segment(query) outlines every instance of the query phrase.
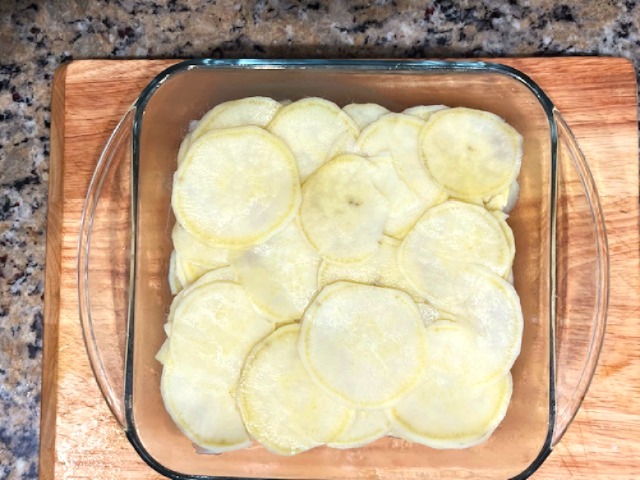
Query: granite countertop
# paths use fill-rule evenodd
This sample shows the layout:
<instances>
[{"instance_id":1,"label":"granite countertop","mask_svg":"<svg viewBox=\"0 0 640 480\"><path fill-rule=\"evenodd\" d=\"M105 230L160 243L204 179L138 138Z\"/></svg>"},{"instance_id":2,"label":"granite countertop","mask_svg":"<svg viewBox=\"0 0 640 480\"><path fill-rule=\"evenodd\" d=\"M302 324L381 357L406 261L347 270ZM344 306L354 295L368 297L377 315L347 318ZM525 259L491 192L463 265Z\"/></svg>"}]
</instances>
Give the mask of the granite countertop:
<instances>
[{"instance_id":1,"label":"granite countertop","mask_svg":"<svg viewBox=\"0 0 640 480\"><path fill-rule=\"evenodd\" d=\"M617 1L567 2L512 0L478 8L470 1L423 2L395 0L321 2L317 1L260 0L253 2L218 0L205 7L191 0L56 1L30 0L0 3L0 408L0 478L37 478L43 309L51 89L52 74L61 63L80 58L289 57L413 57L586 54L625 56L640 65L640 3L635 0Z\"/></svg>"}]
</instances>

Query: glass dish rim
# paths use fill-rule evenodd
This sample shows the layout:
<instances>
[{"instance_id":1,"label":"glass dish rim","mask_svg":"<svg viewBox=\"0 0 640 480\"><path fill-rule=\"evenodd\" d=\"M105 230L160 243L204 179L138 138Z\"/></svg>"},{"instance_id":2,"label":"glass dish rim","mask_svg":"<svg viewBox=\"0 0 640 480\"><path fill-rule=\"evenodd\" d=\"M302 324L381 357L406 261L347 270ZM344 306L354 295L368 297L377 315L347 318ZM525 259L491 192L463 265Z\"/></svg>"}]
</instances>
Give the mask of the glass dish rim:
<instances>
[{"instance_id":1,"label":"glass dish rim","mask_svg":"<svg viewBox=\"0 0 640 480\"><path fill-rule=\"evenodd\" d=\"M145 108L153 95L166 81L176 74L196 69L283 70L347 70L398 73L432 73L436 72L453 73L485 72L504 75L525 85L536 98L546 114L549 125L551 155L549 249L549 290L550 354L549 383L549 424L546 437L538 454L529 465L511 480L528 478L539 468L552 451L556 417L556 253L557 179L558 129L556 118L557 109L545 92L528 76L516 68L493 62L467 60L367 60L339 59L333 60L311 59L216 59L206 58L181 61L167 68L154 77L143 90L129 111L134 110L132 129L131 192L131 249L127 317L127 331L125 348L124 403L125 434L136 451L145 462L160 474L176 480L191 479L195 480L232 479L238 477L216 477L208 475L187 475L169 469L156 460L145 448L136 431L132 401L135 310L138 215L138 177L140 153L140 136Z\"/></svg>"}]
</instances>

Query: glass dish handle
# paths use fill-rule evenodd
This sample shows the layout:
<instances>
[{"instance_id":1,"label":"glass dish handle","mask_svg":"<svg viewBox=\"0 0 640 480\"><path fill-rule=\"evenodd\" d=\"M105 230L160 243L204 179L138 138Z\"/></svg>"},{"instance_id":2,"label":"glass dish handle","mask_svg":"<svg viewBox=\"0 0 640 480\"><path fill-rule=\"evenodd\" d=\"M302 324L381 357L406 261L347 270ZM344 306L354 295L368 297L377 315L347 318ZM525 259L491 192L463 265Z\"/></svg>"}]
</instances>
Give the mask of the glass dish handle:
<instances>
[{"instance_id":1,"label":"glass dish handle","mask_svg":"<svg viewBox=\"0 0 640 480\"><path fill-rule=\"evenodd\" d=\"M556 266L556 322L555 327L556 349L556 406L552 447L558 443L575 416L586 394L595 371L605 332L609 287L609 260L605 222L595 183L585 157L562 115L556 110L554 114L558 131L558 167L556 233L557 251Z\"/></svg>"},{"instance_id":2,"label":"glass dish handle","mask_svg":"<svg viewBox=\"0 0 640 480\"><path fill-rule=\"evenodd\" d=\"M114 416L122 428L127 429L124 414L124 370L127 327L127 315L129 303L129 277L131 254L131 188L130 169L132 154L132 129L135 112L133 106L124 116L111 135L99 160L89 187L82 215L78 251L78 286L80 319L88 357L100 390Z\"/></svg>"}]
</instances>

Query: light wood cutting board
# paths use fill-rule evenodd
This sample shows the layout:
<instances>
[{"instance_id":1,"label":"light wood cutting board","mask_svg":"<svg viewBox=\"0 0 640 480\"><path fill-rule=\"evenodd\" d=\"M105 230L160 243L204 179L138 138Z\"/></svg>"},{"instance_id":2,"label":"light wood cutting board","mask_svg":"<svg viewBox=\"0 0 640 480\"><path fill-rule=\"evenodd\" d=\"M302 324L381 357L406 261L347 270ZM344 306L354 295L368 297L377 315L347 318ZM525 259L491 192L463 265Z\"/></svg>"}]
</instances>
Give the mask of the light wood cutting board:
<instances>
[{"instance_id":1,"label":"light wood cutting board","mask_svg":"<svg viewBox=\"0 0 640 480\"><path fill-rule=\"evenodd\" d=\"M57 70L53 86L49 205L48 211L41 432L40 477L44 479L80 478L97 479L117 478L144 479L161 477L140 459L111 415L93 377L85 350L79 321L76 285L76 252L82 206L97 159L109 135L121 117L150 79L176 61L170 60L88 61L73 62ZM540 479L577 478L582 479L637 478L640 473L640 292L638 181L638 126L635 76L632 64L626 60L607 58L524 58L496 60L522 70L543 88L563 113L583 149L596 181L605 214L611 257L611 290L607 332L596 376L580 411L566 435L534 477Z\"/></svg>"}]
</instances>

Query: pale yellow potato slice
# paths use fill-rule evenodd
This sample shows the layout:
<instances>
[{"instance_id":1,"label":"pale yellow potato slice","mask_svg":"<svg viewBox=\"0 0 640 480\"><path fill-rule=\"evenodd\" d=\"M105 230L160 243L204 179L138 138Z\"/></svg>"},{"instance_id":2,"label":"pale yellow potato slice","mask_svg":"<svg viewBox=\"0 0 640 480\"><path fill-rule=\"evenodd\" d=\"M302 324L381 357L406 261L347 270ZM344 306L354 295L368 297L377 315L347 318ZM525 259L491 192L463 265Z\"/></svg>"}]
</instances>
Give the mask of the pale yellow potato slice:
<instances>
[{"instance_id":1,"label":"pale yellow potato slice","mask_svg":"<svg viewBox=\"0 0 640 480\"><path fill-rule=\"evenodd\" d=\"M171 294L175 295L181 291L183 287L183 285L179 279L177 273L176 251L174 249L170 255L169 270L168 277L170 290Z\"/></svg>"},{"instance_id":2,"label":"pale yellow potato slice","mask_svg":"<svg viewBox=\"0 0 640 480\"><path fill-rule=\"evenodd\" d=\"M343 449L360 447L373 442L378 439L388 434L390 430L390 421L384 410L358 410L353 425L332 440L327 445L332 448Z\"/></svg>"},{"instance_id":3,"label":"pale yellow potato slice","mask_svg":"<svg viewBox=\"0 0 640 480\"><path fill-rule=\"evenodd\" d=\"M428 207L433 206L433 203L427 201L412 190L399 176L394 165L393 158L389 155L382 155L368 158L372 165L372 181L389 202L390 206L389 216L385 225L385 234L398 239L403 239Z\"/></svg>"},{"instance_id":4,"label":"pale yellow potato slice","mask_svg":"<svg viewBox=\"0 0 640 480\"><path fill-rule=\"evenodd\" d=\"M433 297L438 296L437 292L448 287L443 282L438 270L445 264L460 263L476 263L486 266L500 276L506 275L511 267L515 252L512 246L512 238L506 237L511 231L505 222L481 207L458 201L451 200L427 210L399 247L398 256L400 269L417 290L437 307L440 306L433 301ZM455 266L448 272L455 276Z\"/></svg>"},{"instance_id":5,"label":"pale yellow potato slice","mask_svg":"<svg viewBox=\"0 0 640 480\"><path fill-rule=\"evenodd\" d=\"M358 147L362 155L373 156L388 154L393 158L394 165L401 179L419 196L424 200L427 207L443 202L447 197L446 193L430 176L419 153L418 140L420 132L425 123L422 119L409 115L392 113L383 116L365 128L358 139Z\"/></svg>"},{"instance_id":6,"label":"pale yellow potato slice","mask_svg":"<svg viewBox=\"0 0 640 480\"><path fill-rule=\"evenodd\" d=\"M291 151L282 140L260 128L250 126L209 131L193 142L184 161L175 174L172 196L172 206L177 220L187 232L211 246L223 248L241 248L262 242L285 227L295 215L300 202L300 188L295 159Z\"/></svg>"},{"instance_id":7,"label":"pale yellow potato slice","mask_svg":"<svg viewBox=\"0 0 640 480\"><path fill-rule=\"evenodd\" d=\"M308 240L324 259L336 263L348 263L364 261L374 254L382 237L389 210L389 203L376 187L371 179L369 162L360 156L346 154L335 158L315 172L303 185L303 197L300 209L300 219L302 228Z\"/></svg>"},{"instance_id":8,"label":"pale yellow potato slice","mask_svg":"<svg viewBox=\"0 0 640 480\"><path fill-rule=\"evenodd\" d=\"M515 206L519 198L520 187L518 181L514 180L507 189L504 190L489 199L488 201L484 202L485 207L490 210L499 210L505 213L509 213Z\"/></svg>"},{"instance_id":9,"label":"pale yellow potato slice","mask_svg":"<svg viewBox=\"0 0 640 480\"><path fill-rule=\"evenodd\" d=\"M245 358L254 345L274 330L274 323L257 314L242 286L230 282L216 281L188 289L174 309L169 340L170 362L163 372L162 387L163 400L171 416L185 434L196 444L210 451L219 452L246 446L249 441L240 414L235 405L234 393Z\"/></svg>"},{"instance_id":10,"label":"pale yellow potato slice","mask_svg":"<svg viewBox=\"0 0 640 480\"><path fill-rule=\"evenodd\" d=\"M293 221L281 232L273 236L266 242L248 249L235 251L231 254L230 263L255 306L265 315L280 324L299 320L310 301L317 291L318 268L321 259L317 252L309 245L297 221Z\"/></svg>"},{"instance_id":11,"label":"pale yellow potato slice","mask_svg":"<svg viewBox=\"0 0 640 480\"><path fill-rule=\"evenodd\" d=\"M302 182L328 160L329 151L342 133L348 132L355 136L359 133L359 129L352 119L334 103L323 99L313 97L299 100L281 108L268 126L269 131L281 138L287 143L295 155L297 161L300 178Z\"/></svg>"},{"instance_id":12,"label":"pale yellow potato slice","mask_svg":"<svg viewBox=\"0 0 640 480\"><path fill-rule=\"evenodd\" d=\"M426 121L431 117L431 115L437 111L443 110L448 108L450 108L444 105L422 105L418 106L414 106L406 109L401 113L414 116Z\"/></svg>"},{"instance_id":13,"label":"pale yellow potato slice","mask_svg":"<svg viewBox=\"0 0 640 480\"><path fill-rule=\"evenodd\" d=\"M519 172L522 156L522 138L518 132L496 115L483 111L459 107L434 112L421 132L419 141L422 158L432 178L453 196L460 198L483 198L498 194L509 186L516 178Z\"/></svg>"},{"instance_id":14,"label":"pale yellow potato slice","mask_svg":"<svg viewBox=\"0 0 640 480\"><path fill-rule=\"evenodd\" d=\"M166 365L169 361L170 357L169 348L169 339L167 338L163 343L161 347L157 353L155 357L157 361L164 365Z\"/></svg>"},{"instance_id":15,"label":"pale yellow potato slice","mask_svg":"<svg viewBox=\"0 0 640 480\"><path fill-rule=\"evenodd\" d=\"M380 105L372 103L361 104L353 103L343 107L343 111L347 113L354 121L360 129L364 129L367 126L375 121L383 115L390 113L388 109Z\"/></svg>"},{"instance_id":16,"label":"pale yellow potato slice","mask_svg":"<svg viewBox=\"0 0 640 480\"><path fill-rule=\"evenodd\" d=\"M357 136L350 131L346 131L339 135L334 142L329 151L327 155L327 161L329 161L335 157L340 155L347 154L358 154L357 141Z\"/></svg>"},{"instance_id":17,"label":"pale yellow potato slice","mask_svg":"<svg viewBox=\"0 0 640 480\"><path fill-rule=\"evenodd\" d=\"M218 129L249 126L266 127L281 107L281 104L272 98L258 96L229 101L219 104L208 112L200 121L191 134L193 140L197 139L207 132L213 129Z\"/></svg>"},{"instance_id":18,"label":"pale yellow potato slice","mask_svg":"<svg viewBox=\"0 0 640 480\"><path fill-rule=\"evenodd\" d=\"M359 264L336 264L329 262L322 262L318 271L319 284L320 288L339 281L347 281L401 290L409 294L417 301L421 300L421 295L399 270L397 259L399 241L389 237L383 237L380 242L379 247L372 257Z\"/></svg>"},{"instance_id":19,"label":"pale yellow potato slice","mask_svg":"<svg viewBox=\"0 0 640 480\"><path fill-rule=\"evenodd\" d=\"M418 308L409 295L398 290L346 282L337 282L324 288L308 308L302 320L299 344L300 358L314 381L338 402L357 409L381 409L395 404L418 383L426 366L425 330Z\"/></svg>"},{"instance_id":20,"label":"pale yellow potato slice","mask_svg":"<svg viewBox=\"0 0 640 480\"><path fill-rule=\"evenodd\" d=\"M248 432L269 451L282 455L293 455L326 443L331 441L351 426L355 417L355 411L336 403L320 388L312 381L300 360L297 347L300 328L299 324L292 324L278 329L255 347L246 360L242 372L237 393L237 402Z\"/></svg>"},{"instance_id":21,"label":"pale yellow potato slice","mask_svg":"<svg viewBox=\"0 0 640 480\"><path fill-rule=\"evenodd\" d=\"M172 239L174 247L177 253L184 261L204 267L208 267L209 271L229 264L228 258L229 250L226 248L221 248L210 245L196 237L190 234L177 222L172 231Z\"/></svg>"},{"instance_id":22,"label":"pale yellow potato slice","mask_svg":"<svg viewBox=\"0 0 640 480\"><path fill-rule=\"evenodd\" d=\"M396 406L390 410L393 432L405 439L438 449L457 449L468 448L482 443L487 440L505 417L510 402L512 391L512 375L508 374L492 384L481 386L466 385L463 378L447 378L447 382L439 378L430 378L425 380Z\"/></svg>"}]
</instances>

